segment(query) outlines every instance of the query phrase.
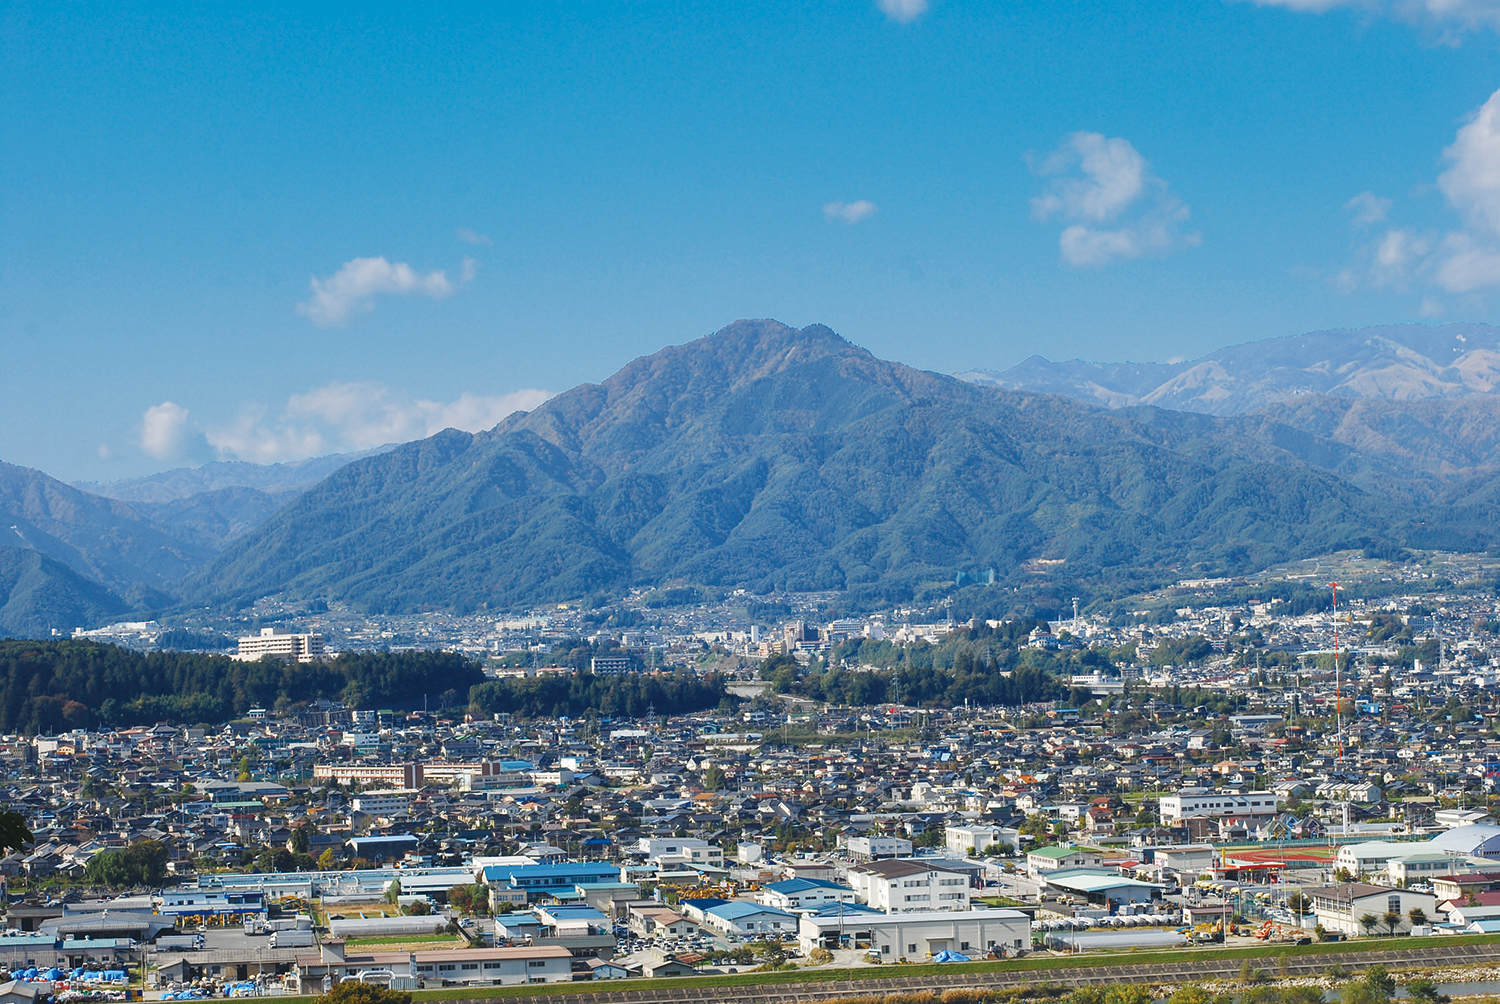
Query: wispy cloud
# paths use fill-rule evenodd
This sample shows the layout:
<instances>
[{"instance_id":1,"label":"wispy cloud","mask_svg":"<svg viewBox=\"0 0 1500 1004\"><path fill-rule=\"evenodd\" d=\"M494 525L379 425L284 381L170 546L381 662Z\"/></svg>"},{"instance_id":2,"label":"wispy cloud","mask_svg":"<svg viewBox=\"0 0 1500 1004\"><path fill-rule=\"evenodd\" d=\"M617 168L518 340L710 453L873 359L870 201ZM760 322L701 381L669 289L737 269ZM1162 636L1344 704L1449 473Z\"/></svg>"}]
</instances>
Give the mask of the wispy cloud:
<instances>
[{"instance_id":1,"label":"wispy cloud","mask_svg":"<svg viewBox=\"0 0 1500 1004\"><path fill-rule=\"evenodd\" d=\"M1355 196L1345 203L1344 209L1350 212L1352 221L1357 226L1363 226L1384 221L1393 203L1391 199L1376 196L1367 190Z\"/></svg>"},{"instance_id":2,"label":"wispy cloud","mask_svg":"<svg viewBox=\"0 0 1500 1004\"><path fill-rule=\"evenodd\" d=\"M926 12L929 6L928 0L877 0L877 6L889 19L901 23L910 23Z\"/></svg>"},{"instance_id":3,"label":"wispy cloud","mask_svg":"<svg viewBox=\"0 0 1500 1004\"><path fill-rule=\"evenodd\" d=\"M337 273L325 279L314 277L310 281L311 298L297 305L297 313L307 317L318 327L341 327L347 325L353 314L372 309L374 299L381 295L424 296L441 300L458 292L460 284L453 283L442 269L420 274L405 263L393 263L382 257L354 258L343 265ZM473 277L474 261L466 258L463 264L463 282Z\"/></svg>"},{"instance_id":4,"label":"wispy cloud","mask_svg":"<svg viewBox=\"0 0 1500 1004\"><path fill-rule=\"evenodd\" d=\"M1152 174L1145 158L1126 140L1088 131L1071 134L1059 148L1043 159L1031 158L1034 173L1050 179L1044 192L1030 201L1034 217L1043 221L1057 218L1068 224L1058 238L1063 261L1074 266L1095 266L1152 255L1165 255L1178 248L1200 244L1201 234L1184 231L1190 209L1171 193L1166 182Z\"/></svg>"},{"instance_id":5,"label":"wispy cloud","mask_svg":"<svg viewBox=\"0 0 1500 1004\"><path fill-rule=\"evenodd\" d=\"M1453 44L1464 34L1485 30L1500 31L1500 5L1493 0L1253 0L1257 5L1280 7L1296 11L1322 14L1338 8L1348 9L1363 15L1388 18L1436 31L1438 41Z\"/></svg>"},{"instance_id":6,"label":"wispy cloud","mask_svg":"<svg viewBox=\"0 0 1500 1004\"><path fill-rule=\"evenodd\" d=\"M464 243L477 246L492 246L493 242L490 237L469 228L459 228L456 232L456 236L458 240Z\"/></svg>"},{"instance_id":7,"label":"wispy cloud","mask_svg":"<svg viewBox=\"0 0 1500 1004\"><path fill-rule=\"evenodd\" d=\"M856 224L872 215L878 211L878 206L872 202L865 200L860 200L849 203L831 202L822 206L825 219L831 222L840 222L850 225Z\"/></svg>"},{"instance_id":8,"label":"wispy cloud","mask_svg":"<svg viewBox=\"0 0 1500 1004\"><path fill-rule=\"evenodd\" d=\"M1450 294L1469 294L1500 288L1500 91L1495 91L1457 132L1454 142L1442 152L1449 166L1436 178L1436 186L1461 224L1442 233L1399 226L1390 226L1356 249L1354 262L1339 275L1339 284L1348 291L1362 286L1404 288L1414 283L1425 283ZM1356 223L1369 214L1363 201L1370 193L1363 193L1345 205L1354 211ZM1389 200L1378 200L1382 222L1391 207Z\"/></svg>"},{"instance_id":9,"label":"wispy cloud","mask_svg":"<svg viewBox=\"0 0 1500 1004\"><path fill-rule=\"evenodd\" d=\"M292 396L273 414L263 405L245 407L229 424L200 426L190 420L187 410L168 401L146 410L140 443L142 450L159 459L194 457L271 463L419 439L450 427L472 432L490 428L513 412L531 410L553 396L547 390L525 389L498 395L483 395L466 392L447 402L404 396L378 383L332 383Z\"/></svg>"}]
</instances>

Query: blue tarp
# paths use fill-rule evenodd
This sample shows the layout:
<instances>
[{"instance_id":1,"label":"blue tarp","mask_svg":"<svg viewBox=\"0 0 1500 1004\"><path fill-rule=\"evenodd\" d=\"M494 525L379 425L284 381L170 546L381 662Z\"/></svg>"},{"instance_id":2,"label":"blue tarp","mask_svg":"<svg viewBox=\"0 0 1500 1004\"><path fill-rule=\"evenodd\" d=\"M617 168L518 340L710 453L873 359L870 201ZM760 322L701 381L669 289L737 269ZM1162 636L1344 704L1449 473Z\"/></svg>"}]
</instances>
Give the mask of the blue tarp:
<instances>
[{"instance_id":1,"label":"blue tarp","mask_svg":"<svg viewBox=\"0 0 1500 1004\"><path fill-rule=\"evenodd\" d=\"M939 953L934 957L934 961L939 963L952 962L967 962L972 961L969 957L959 953L945 950Z\"/></svg>"}]
</instances>

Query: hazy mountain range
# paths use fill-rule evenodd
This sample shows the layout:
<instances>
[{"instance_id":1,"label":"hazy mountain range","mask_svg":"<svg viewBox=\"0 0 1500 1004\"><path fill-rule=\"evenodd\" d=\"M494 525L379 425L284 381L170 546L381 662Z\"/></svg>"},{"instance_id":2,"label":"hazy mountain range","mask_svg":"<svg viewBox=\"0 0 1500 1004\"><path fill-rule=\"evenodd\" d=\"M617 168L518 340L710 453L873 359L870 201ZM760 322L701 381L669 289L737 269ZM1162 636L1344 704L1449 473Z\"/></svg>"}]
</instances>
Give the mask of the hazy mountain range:
<instances>
[{"instance_id":1,"label":"hazy mountain range","mask_svg":"<svg viewBox=\"0 0 1500 1004\"><path fill-rule=\"evenodd\" d=\"M1072 581L1143 582L1179 574L1252 570L1285 558L1359 545L1483 548L1494 544L1500 446L1500 398L1485 381L1498 330L1478 325L1410 326L1315 334L1228 349L1194 363L1139 366L1029 361L1004 374L957 379L878 359L820 325L796 330L772 321L742 321L704 338L635 360L599 385L585 384L479 434L448 431L373 455L267 468L229 464L93 488L109 500L24 469L0 465L0 503L11 526L0 552L0 632L35 634L176 603L239 603L265 595L342 600L371 610L504 607L614 593L628 586L688 582L727 587L849 590L852 605L941 593L959 572L994 573L1001 585L1034 585L1040 571ZM1155 396L1190 411L1125 403Z\"/></svg>"},{"instance_id":2,"label":"hazy mountain range","mask_svg":"<svg viewBox=\"0 0 1500 1004\"><path fill-rule=\"evenodd\" d=\"M1500 327L1458 323L1436 326L1412 324L1318 332L1229 346L1192 361L1169 363L1095 363L1078 360L1054 363L1036 354L1006 371L974 370L958 374L958 378L981 385L1063 395L1115 408L1145 405L1217 415L1241 414L1317 396L1403 401L1491 394L1500 386Z\"/></svg>"}]
</instances>

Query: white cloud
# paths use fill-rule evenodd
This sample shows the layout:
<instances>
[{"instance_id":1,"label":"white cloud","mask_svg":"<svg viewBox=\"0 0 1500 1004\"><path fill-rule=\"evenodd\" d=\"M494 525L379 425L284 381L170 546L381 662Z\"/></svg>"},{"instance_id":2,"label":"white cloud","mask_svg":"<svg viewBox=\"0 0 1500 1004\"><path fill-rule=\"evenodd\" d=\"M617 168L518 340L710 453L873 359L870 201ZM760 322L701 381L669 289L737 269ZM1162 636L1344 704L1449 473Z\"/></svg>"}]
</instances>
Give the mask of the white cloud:
<instances>
[{"instance_id":1,"label":"white cloud","mask_svg":"<svg viewBox=\"0 0 1500 1004\"><path fill-rule=\"evenodd\" d=\"M928 0L877 0L877 6L889 19L901 23L910 23L926 12L929 6Z\"/></svg>"},{"instance_id":2,"label":"white cloud","mask_svg":"<svg viewBox=\"0 0 1500 1004\"><path fill-rule=\"evenodd\" d=\"M417 295L441 300L456 293L460 287L448 279L444 271L436 270L422 275L404 263L392 263L383 257L355 258L344 264L337 273L327 279L311 278L311 295L309 301L297 305L296 311L320 327L341 327L347 324L352 314L372 309L374 298L379 295ZM473 275L473 264L471 259L464 259L464 282Z\"/></svg>"},{"instance_id":3,"label":"white cloud","mask_svg":"<svg viewBox=\"0 0 1500 1004\"><path fill-rule=\"evenodd\" d=\"M390 443L421 439L448 427L472 432L490 428L511 413L533 409L552 396L548 391L529 389L491 396L464 392L452 401L442 402L403 396L377 383L334 383L291 396L278 415L269 418L264 408L247 408L230 424L206 429L207 440L221 458L269 463L329 453L355 451Z\"/></svg>"},{"instance_id":4,"label":"white cloud","mask_svg":"<svg viewBox=\"0 0 1500 1004\"><path fill-rule=\"evenodd\" d=\"M1452 43L1460 34L1482 30L1500 30L1500 4L1493 0L1255 0L1257 5L1282 7L1294 11L1322 14L1337 8L1348 8L1362 14L1391 18L1439 32L1439 40Z\"/></svg>"},{"instance_id":5,"label":"white cloud","mask_svg":"<svg viewBox=\"0 0 1500 1004\"><path fill-rule=\"evenodd\" d=\"M852 225L864 220L878 211L878 207L872 202L865 200L859 200L850 203L834 202L823 205L823 212L826 220L832 222L837 221Z\"/></svg>"},{"instance_id":6,"label":"white cloud","mask_svg":"<svg viewBox=\"0 0 1500 1004\"><path fill-rule=\"evenodd\" d=\"M1344 209L1352 214L1352 222L1356 225L1362 226L1384 221L1393 203L1391 199L1376 196L1367 190L1355 196L1345 203Z\"/></svg>"},{"instance_id":7,"label":"white cloud","mask_svg":"<svg viewBox=\"0 0 1500 1004\"><path fill-rule=\"evenodd\" d=\"M1438 179L1438 186L1449 202L1464 218L1468 225L1493 237L1500 237L1500 91L1496 91L1458 132L1454 143L1444 150L1444 157L1453 163Z\"/></svg>"},{"instance_id":8,"label":"white cloud","mask_svg":"<svg viewBox=\"0 0 1500 1004\"><path fill-rule=\"evenodd\" d=\"M170 401L147 408L143 416L139 444L142 450L151 456L160 459L170 459L181 455L185 450L188 439L188 410Z\"/></svg>"},{"instance_id":9,"label":"white cloud","mask_svg":"<svg viewBox=\"0 0 1500 1004\"><path fill-rule=\"evenodd\" d=\"M472 245L481 246L492 246L493 242L490 237L469 228L459 228L456 232L456 236L459 241Z\"/></svg>"},{"instance_id":10,"label":"white cloud","mask_svg":"<svg viewBox=\"0 0 1500 1004\"><path fill-rule=\"evenodd\" d=\"M1442 152L1449 165L1437 178L1437 186L1461 225L1441 234L1394 226L1386 229L1376 240L1356 249L1354 264L1339 274L1338 286L1351 291L1365 282L1376 288L1389 287L1403 288L1413 281L1423 281L1451 294L1465 294L1500 288L1500 91L1496 91L1457 132L1454 142ZM1355 220L1383 218L1390 208L1389 200L1377 199L1364 192L1344 206L1355 211Z\"/></svg>"},{"instance_id":11,"label":"white cloud","mask_svg":"<svg viewBox=\"0 0 1500 1004\"><path fill-rule=\"evenodd\" d=\"M1081 131L1070 135L1058 149L1032 166L1036 174L1051 178L1044 193L1030 200L1034 217L1044 221L1056 217L1067 224L1058 241L1063 260L1073 266L1095 266L1152 255L1164 255L1180 247L1199 245L1201 234L1182 230L1190 216L1189 208L1171 193L1166 182L1151 173L1147 162L1127 140Z\"/></svg>"}]
</instances>

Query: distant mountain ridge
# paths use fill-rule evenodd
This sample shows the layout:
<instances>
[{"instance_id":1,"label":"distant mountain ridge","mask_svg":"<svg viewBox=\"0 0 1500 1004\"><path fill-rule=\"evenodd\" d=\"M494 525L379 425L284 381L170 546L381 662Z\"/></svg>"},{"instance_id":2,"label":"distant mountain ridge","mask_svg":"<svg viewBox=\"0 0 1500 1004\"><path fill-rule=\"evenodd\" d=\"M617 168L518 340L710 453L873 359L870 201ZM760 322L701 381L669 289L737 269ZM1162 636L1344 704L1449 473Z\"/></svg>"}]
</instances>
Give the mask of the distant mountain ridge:
<instances>
[{"instance_id":1,"label":"distant mountain ridge","mask_svg":"<svg viewBox=\"0 0 1500 1004\"><path fill-rule=\"evenodd\" d=\"M396 444L386 444L367 450L268 464L259 464L243 461L219 461L192 468L180 468L142 477L105 482L73 482L72 487L92 494L124 501L160 504L175 502L205 492L245 487L271 496L304 490L347 463L394 449Z\"/></svg>"},{"instance_id":2,"label":"distant mountain ridge","mask_svg":"<svg viewBox=\"0 0 1500 1004\"><path fill-rule=\"evenodd\" d=\"M115 489L146 497L130 502L90 495L29 469L0 467L0 633L46 632L178 603L236 606L264 596L343 601L370 611L471 610L612 597L628 587L687 583L752 590L846 590L851 607L943 596L960 576L996 577L999 596L1051 589L1132 588L1183 574L1237 573L1345 547L1477 549L1500 545L1500 394L1398 398L1299 393L1278 404L1222 415L1127 403L1111 410L1087 399L979 385L877 358L826 328L748 320L635 360L599 384L584 384L478 434L451 430L341 465L305 491L296 481L317 467L292 465L254 486L222 482L245 472L230 465L206 473L178 472ZM1440 370L1430 352L1492 337L1496 328L1445 326L1423 353L1383 335L1362 334L1349 362L1319 366L1331 343L1319 334L1300 347L1311 373L1339 370L1345 391L1415 385L1370 382L1377 369L1428 372L1443 385L1482 386L1483 356L1453 352L1462 364ZM1081 365L1122 394L1181 380L1168 364ZM1261 370L1222 355L1224 400L1291 364L1267 349Z\"/></svg>"},{"instance_id":3,"label":"distant mountain ridge","mask_svg":"<svg viewBox=\"0 0 1500 1004\"><path fill-rule=\"evenodd\" d=\"M1435 481L1404 497L1381 490L1394 465L1265 417L1227 420L1149 408L1107 412L1085 404L977 386L877 358L818 324L798 331L773 321L740 321L707 337L635 360L601 384L579 386L482 434L447 432L344 467L223 553L185 585L192 602L237 602L264 595L323 596L378 610L521 605L616 591L629 585L687 581L755 589L848 589L867 596L904 597L951 581L956 571L995 568L1002 578L1025 578L1031 559L1057 560L1085 575L1183 562L1218 570L1246 571L1285 557L1377 539L1466 543L1489 538L1470 518L1450 526L1435 509L1443 488ZM1362 486L1323 469L1341 463L1365 480Z\"/></svg>"},{"instance_id":4,"label":"distant mountain ridge","mask_svg":"<svg viewBox=\"0 0 1500 1004\"><path fill-rule=\"evenodd\" d=\"M1216 415L1234 415L1294 403L1308 397L1409 401L1494 394L1500 387L1500 327L1469 322L1434 326L1411 324L1316 332L1229 346L1192 361L1173 363L1096 363L1077 360L1056 363L1034 355L1006 371L974 370L956 374L959 379L981 385L1065 396L1114 408L1144 405Z\"/></svg>"}]
</instances>

